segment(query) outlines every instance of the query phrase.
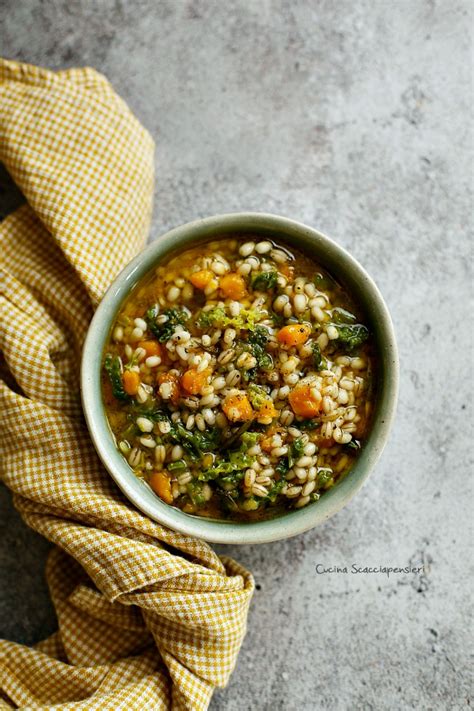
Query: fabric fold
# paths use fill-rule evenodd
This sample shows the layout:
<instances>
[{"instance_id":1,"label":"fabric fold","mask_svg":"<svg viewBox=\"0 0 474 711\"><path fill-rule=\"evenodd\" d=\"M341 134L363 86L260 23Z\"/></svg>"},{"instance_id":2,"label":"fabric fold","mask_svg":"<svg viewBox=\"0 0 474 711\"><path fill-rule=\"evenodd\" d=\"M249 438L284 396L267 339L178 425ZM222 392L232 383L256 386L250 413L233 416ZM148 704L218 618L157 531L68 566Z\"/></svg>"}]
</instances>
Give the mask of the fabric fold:
<instances>
[{"instance_id":1,"label":"fabric fold","mask_svg":"<svg viewBox=\"0 0 474 711\"><path fill-rule=\"evenodd\" d=\"M1 478L14 494L14 502L25 522L55 544L47 564L47 578L58 619L58 632L32 649L7 641L0 642L0 708L63 709L206 709L215 686L224 686L233 670L245 632L248 609L254 586L251 574L229 558L219 558L205 542L174 532L145 517L125 499L99 461L86 430L79 398L79 361L92 311L115 276L146 242L151 216L153 188L153 141L102 75L89 68L55 72L4 60L0 64L0 158L28 201L0 225L0 418Z\"/></svg>"}]
</instances>

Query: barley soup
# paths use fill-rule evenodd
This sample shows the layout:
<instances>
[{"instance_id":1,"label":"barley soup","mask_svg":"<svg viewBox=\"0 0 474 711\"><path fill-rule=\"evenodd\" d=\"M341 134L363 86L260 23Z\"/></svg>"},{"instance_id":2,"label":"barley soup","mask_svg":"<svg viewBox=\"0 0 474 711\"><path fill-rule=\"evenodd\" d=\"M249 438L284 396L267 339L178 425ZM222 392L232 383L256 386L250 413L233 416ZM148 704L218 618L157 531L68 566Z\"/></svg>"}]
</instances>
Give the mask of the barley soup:
<instances>
[{"instance_id":1,"label":"barley soup","mask_svg":"<svg viewBox=\"0 0 474 711\"><path fill-rule=\"evenodd\" d=\"M349 472L368 432L374 397L373 359L370 334L353 303L340 285L307 256L283 244L256 237L243 239L237 237L212 241L174 254L152 271L127 298L115 322L103 359L103 394L108 420L119 449L137 476L144 479L162 501L199 516L237 520L260 520L310 505Z\"/></svg>"}]
</instances>

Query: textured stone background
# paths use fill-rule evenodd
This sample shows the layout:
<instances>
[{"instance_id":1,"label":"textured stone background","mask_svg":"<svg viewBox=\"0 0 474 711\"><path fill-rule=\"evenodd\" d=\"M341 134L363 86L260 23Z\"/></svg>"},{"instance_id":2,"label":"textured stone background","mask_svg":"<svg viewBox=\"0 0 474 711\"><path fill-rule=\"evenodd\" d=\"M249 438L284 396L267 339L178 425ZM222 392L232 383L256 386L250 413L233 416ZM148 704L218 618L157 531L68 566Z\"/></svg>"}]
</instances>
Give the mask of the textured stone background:
<instances>
[{"instance_id":1,"label":"textured stone background","mask_svg":"<svg viewBox=\"0 0 474 711\"><path fill-rule=\"evenodd\" d=\"M157 145L156 201L152 236L198 216L243 209L275 212L294 217L329 233L354 254L376 279L391 309L399 339L402 376L398 418L384 456L362 494L323 527L283 543L226 550L254 571L259 587L251 609L249 631L228 689L216 693L210 708L237 711L245 709L460 709L468 705L468 676L470 503L467 477L472 469L471 343L467 326L472 307L469 237L471 199L469 123L472 119L470 37L473 3L456 0L220 1L96 1L58 0L49 2L2 0L2 55L56 68L88 64L105 73L155 138ZM0 556L1 583L0 612L1 634L30 644L52 631L55 623L42 573L48 545L27 529L12 508L7 491L1 489ZM423 576L316 575L315 564L350 566L352 562L369 565L401 565L424 562L430 571ZM1 177L3 214L18 199Z\"/></svg>"}]
</instances>

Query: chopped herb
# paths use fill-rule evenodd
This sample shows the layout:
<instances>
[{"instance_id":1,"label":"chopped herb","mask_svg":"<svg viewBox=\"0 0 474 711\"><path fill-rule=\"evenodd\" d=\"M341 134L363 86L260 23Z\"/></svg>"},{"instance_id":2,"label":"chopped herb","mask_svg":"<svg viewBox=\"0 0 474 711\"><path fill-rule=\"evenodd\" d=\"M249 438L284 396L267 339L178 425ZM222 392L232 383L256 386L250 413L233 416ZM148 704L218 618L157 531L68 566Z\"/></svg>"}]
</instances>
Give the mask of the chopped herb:
<instances>
[{"instance_id":1,"label":"chopped herb","mask_svg":"<svg viewBox=\"0 0 474 711\"><path fill-rule=\"evenodd\" d=\"M311 345L312 351L312 359L314 368L318 371L323 370L327 368L327 363L326 359L322 356L319 344L314 340Z\"/></svg>"},{"instance_id":2,"label":"chopped herb","mask_svg":"<svg viewBox=\"0 0 474 711\"><path fill-rule=\"evenodd\" d=\"M248 335L248 348L257 361L257 363L255 367L245 372L244 376L246 380L253 380L256 376L258 370L261 369L267 371L273 367L273 358L266 352L265 347L269 339L269 335L267 329L262 326L256 326L254 330Z\"/></svg>"},{"instance_id":3,"label":"chopped herb","mask_svg":"<svg viewBox=\"0 0 474 711\"><path fill-rule=\"evenodd\" d=\"M240 449L245 451L245 450L250 448L256 445L260 437L260 432L244 432L241 437L241 445Z\"/></svg>"},{"instance_id":4,"label":"chopped herb","mask_svg":"<svg viewBox=\"0 0 474 711\"><path fill-rule=\"evenodd\" d=\"M274 503L276 499L281 492L286 482L287 481L283 478L278 481L277 480L269 491L266 497L265 497L269 502Z\"/></svg>"},{"instance_id":5,"label":"chopped herb","mask_svg":"<svg viewBox=\"0 0 474 711\"><path fill-rule=\"evenodd\" d=\"M336 327L338 332L338 336L336 343L344 348L348 352L352 352L363 344L369 338L369 331L363 324L337 324Z\"/></svg>"},{"instance_id":6,"label":"chopped herb","mask_svg":"<svg viewBox=\"0 0 474 711\"><path fill-rule=\"evenodd\" d=\"M357 319L355 315L348 311L340 307L337 307L332 310L332 317L331 315L332 321L336 324L352 324L356 323Z\"/></svg>"},{"instance_id":7,"label":"chopped herb","mask_svg":"<svg viewBox=\"0 0 474 711\"><path fill-rule=\"evenodd\" d=\"M361 447L361 444L359 440L353 439L347 443L343 445L343 449L348 451L351 452L359 451Z\"/></svg>"},{"instance_id":8,"label":"chopped herb","mask_svg":"<svg viewBox=\"0 0 474 711\"><path fill-rule=\"evenodd\" d=\"M333 473L332 470L327 468L328 469L319 469L316 479L317 483L317 489L327 489L331 487L334 483Z\"/></svg>"},{"instance_id":9,"label":"chopped herb","mask_svg":"<svg viewBox=\"0 0 474 711\"><path fill-rule=\"evenodd\" d=\"M163 312L163 315L167 317L166 322L158 324L156 320L159 314L159 310L157 306L152 306L146 313L145 318L149 329L157 339L161 343L168 341L173 334L177 325L182 325L183 327L188 319L188 313L183 309L176 307L169 308Z\"/></svg>"},{"instance_id":10,"label":"chopped herb","mask_svg":"<svg viewBox=\"0 0 474 711\"><path fill-rule=\"evenodd\" d=\"M219 478L219 483L222 487L228 491L236 487L243 478L245 474L245 470L236 470L227 475Z\"/></svg>"},{"instance_id":11,"label":"chopped herb","mask_svg":"<svg viewBox=\"0 0 474 711\"><path fill-rule=\"evenodd\" d=\"M229 461L225 461L213 467L200 471L197 476L199 480L204 482L217 479L219 476L232 473L234 471L232 466Z\"/></svg>"},{"instance_id":12,"label":"chopped herb","mask_svg":"<svg viewBox=\"0 0 474 711\"><path fill-rule=\"evenodd\" d=\"M260 410L264 403L268 401L269 395L267 391L263 387L258 385L254 383L250 383L248 387L248 394L252 407L256 410Z\"/></svg>"},{"instance_id":13,"label":"chopped herb","mask_svg":"<svg viewBox=\"0 0 474 711\"><path fill-rule=\"evenodd\" d=\"M266 311L258 311L254 309L242 309L237 317L229 317L224 325L230 325L236 328L251 330L255 328L257 322L266 316Z\"/></svg>"},{"instance_id":14,"label":"chopped herb","mask_svg":"<svg viewBox=\"0 0 474 711\"><path fill-rule=\"evenodd\" d=\"M224 308L215 306L213 309L206 311L201 311L197 321L198 328L205 330L213 326L222 327L232 326L237 329L242 329L251 330L255 329L257 321L266 315L266 312L253 309L241 309L238 315L232 317L226 315Z\"/></svg>"},{"instance_id":15,"label":"chopped herb","mask_svg":"<svg viewBox=\"0 0 474 711\"><path fill-rule=\"evenodd\" d=\"M252 348L252 353L257 360L256 370L261 369L267 371L271 370L273 366L273 360L271 356L267 353L260 347L255 344Z\"/></svg>"},{"instance_id":16,"label":"chopped herb","mask_svg":"<svg viewBox=\"0 0 474 711\"><path fill-rule=\"evenodd\" d=\"M245 499L241 507L246 511L254 511L259 509L263 504L263 498L258 499L252 496Z\"/></svg>"},{"instance_id":17,"label":"chopped herb","mask_svg":"<svg viewBox=\"0 0 474 711\"><path fill-rule=\"evenodd\" d=\"M275 467L275 472L282 478L285 476L289 469L288 458L284 457L281 457Z\"/></svg>"},{"instance_id":18,"label":"chopped herb","mask_svg":"<svg viewBox=\"0 0 474 711\"><path fill-rule=\"evenodd\" d=\"M298 459L304 455L305 440L302 436L293 441L290 447L288 457L288 463L290 469Z\"/></svg>"},{"instance_id":19,"label":"chopped herb","mask_svg":"<svg viewBox=\"0 0 474 711\"><path fill-rule=\"evenodd\" d=\"M220 438L220 430L217 428L212 428L203 432L196 430L191 432L185 428L181 422L171 424L170 436L175 441L181 445L192 459L199 459L204 453L211 452L217 449Z\"/></svg>"},{"instance_id":20,"label":"chopped herb","mask_svg":"<svg viewBox=\"0 0 474 711\"><path fill-rule=\"evenodd\" d=\"M267 291L275 288L277 284L278 274L276 271L263 271L256 275L252 281L252 288L256 290L263 291Z\"/></svg>"},{"instance_id":21,"label":"chopped herb","mask_svg":"<svg viewBox=\"0 0 474 711\"><path fill-rule=\"evenodd\" d=\"M172 472L179 471L185 471L188 467L185 460L183 459L179 459L181 460L174 461L167 464L167 469Z\"/></svg>"},{"instance_id":22,"label":"chopped herb","mask_svg":"<svg viewBox=\"0 0 474 711\"><path fill-rule=\"evenodd\" d=\"M137 351L135 351L132 356L130 360L124 365L124 370L131 370L138 362L138 355Z\"/></svg>"},{"instance_id":23,"label":"chopped herb","mask_svg":"<svg viewBox=\"0 0 474 711\"><path fill-rule=\"evenodd\" d=\"M228 475L234 472L243 470L251 466L255 459L247 455L240 452L235 453L230 453L229 458L212 467L202 471L198 475L199 480L204 481L212 480L224 475Z\"/></svg>"},{"instance_id":24,"label":"chopped herb","mask_svg":"<svg viewBox=\"0 0 474 711\"><path fill-rule=\"evenodd\" d=\"M226 319L226 315L224 309L218 306L206 311L201 311L198 319L197 324L199 328L204 330L218 324L222 322Z\"/></svg>"},{"instance_id":25,"label":"chopped herb","mask_svg":"<svg viewBox=\"0 0 474 711\"><path fill-rule=\"evenodd\" d=\"M275 326L276 327L280 328L284 325L286 320L284 316L273 311L271 311L269 315L271 319L272 319Z\"/></svg>"},{"instance_id":26,"label":"chopped herb","mask_svg":"<svg viewBox=\"0 0 474 711\"><path fill-rule=\"evenodd\" d=\"M321 421L316 419L304 419L306 420L301 420L297 422L297 425L299 429L308 430L313 430L317 428L321 423Z\"/></svg>"},{"instance_id":27,"label":"chopped herb","mask_svg":"<svg viewBox=\"0 0 474 711\"><path fill-rule=\"evenodd\" d=\"M275 467L275 472L282 478L284 478L286 474L294 465L297 460L304 455L305 438L301 437L292 442L290 446L286 457L281 457ZM297 426L300 426L299 421Z\"/></svg>"},{"instance_id":28,"label":"chopped herb","mask_svg":"<svg viewBox=\"0 0 474 711\"><path fill-rule=\"evenodd\" d=\"M111 354L107 354L104 361L104 367L110 380L114 397L119 400L126 401L130 401L130 396L125 391L123 386L121 364L120 356L112 356Z\"/></svg>"},{"instance_id":29,"label":"chopped herb","mask_svg":"<svg viewBox=\"0 0 474 711\"><path fill-rule=\"evenodd\" d=\"M203 494L203 484L198 481L192 481L187 484L187 492L193 504L197 506L201 506L206 503L206 499Z\"/></svg>"},{"instance_id":30,"label":"chopped herb","mask_svg":"<svg viewBox=\"0 0 474 711\"><path fill-rule=\"evenodd\" d=\"M260 435L256 432L249 433L244 431L241 438L241 445L239 449L228 453L227 457L213 466L200 472L198 475L199 480L204 481L213 480L221 477L226 477L237 472L242 472L243 477L244 470L250 467L254 462L256 458L248 454L246 451L255 445Z\"/></svg>"},{"instance_id":31,"label":"chopped herb","mask_svg":"<svg viewBox=\"0 0 474 711\"><path fill-rule=\"evenodd\" d=\"M267 329L263 326L257 325L252 332L248 335L248 341L253 345L258 345L263 348L267 343L269 339L269 334Z\"/></svg>"},{"instance_id":32,"label":"chopped herb","mask_svg":"<svg viewBox=\"0 0 474 711\"><path fill-rule=\"evenodd\" d=\"M240 469L248 468L255 461L255 457L248 455L246 451L247 447L243 445L238 451L229 453L229 460L232 466L233 471Z\"/></svg>"},{"instance_id":33,"label":"chopped herb","mask_svg":"<svg viewBox=\"0 0 474 711\"><path fill-rule=\"evenodd\" d=\"M244 372L244 378L247 382L252 380L256 378L258 373L258 369L260 368L263 370L268 371L272 369L273 365L273 360L269 354L266 354L260 358L257 358L257 366Z\"/></svg>"}]
</instances>

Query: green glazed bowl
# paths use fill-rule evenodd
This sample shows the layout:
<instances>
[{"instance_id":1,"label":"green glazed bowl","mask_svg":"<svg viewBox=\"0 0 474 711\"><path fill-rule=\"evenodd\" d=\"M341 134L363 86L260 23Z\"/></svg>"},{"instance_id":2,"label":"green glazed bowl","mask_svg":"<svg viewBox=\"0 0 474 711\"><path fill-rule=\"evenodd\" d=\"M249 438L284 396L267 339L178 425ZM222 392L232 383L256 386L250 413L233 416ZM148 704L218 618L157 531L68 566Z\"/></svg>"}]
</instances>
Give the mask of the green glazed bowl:
<instances>
[{"instance_id":1,"label":"green glazed bowl","mask_svg":"<svg viewBox=\"0 0 474 711\"><path fill-rule=\"evenodd\" d=\"M275 215L259 213L235 213L198 220L176 228L161 236L136 257L119 275L105 294L92 320L84 346L81 373L82 401L89 430L96 449L104 465L127 498L146 515L174 530L212 542L232 544L250 544L270 542L294 536L323 523L347 504L363 485L381 454L388 437L396 407L398 384L398 354L391 318L381 295L373 281L359 264L343 249L323 234L303 224ZM366 315L366 322L374 338L378 369L376 402L371 431L349 475L322 496L319 501L271 520L245 523L202 518L188 514L161 501L143 480L138 479L117 449L105 415L101 393L101 366L102 354L116 316L124 300L139 281L169 253L216 237L235 234L252 234L284 242L303 251L331 273L345 288Z\"/></svg>"}]
</instances>

